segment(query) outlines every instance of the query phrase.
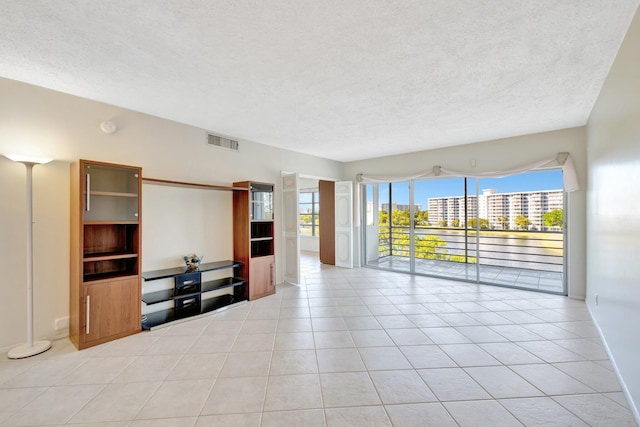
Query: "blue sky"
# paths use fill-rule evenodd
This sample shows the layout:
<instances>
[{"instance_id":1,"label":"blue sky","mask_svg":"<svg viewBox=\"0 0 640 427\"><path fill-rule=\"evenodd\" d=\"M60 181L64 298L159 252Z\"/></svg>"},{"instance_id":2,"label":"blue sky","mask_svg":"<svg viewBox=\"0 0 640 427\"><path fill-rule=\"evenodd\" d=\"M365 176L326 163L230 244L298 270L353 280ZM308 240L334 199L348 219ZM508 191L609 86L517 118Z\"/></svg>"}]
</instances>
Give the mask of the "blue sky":
<instances>
[{"instance_id":1,"label":"blue sky","mask_svg":"<svg viewBox=\"0 0 640 427\"><path fill-rule=\"evenodd\" d=\"M526 173L502 178L479 179L479 190L480 194L485 189L495 189L497 193L504 193L528 191L558 190L563 188L562 183L562 170L552 170ZM443 178L441 179L429 179L416 182L414 191L415 199L414 203L422 205L423 210L427 208L427 199L434 197L462 196L464 192L464 178ZM409 204L409 189L408 182L393 183L393 202L400 204ZM380 203L386 203L388 196L387 186L380 185ZM475 179L468 179L468 194L475 195Z\"/></svg>"}]
</instances>

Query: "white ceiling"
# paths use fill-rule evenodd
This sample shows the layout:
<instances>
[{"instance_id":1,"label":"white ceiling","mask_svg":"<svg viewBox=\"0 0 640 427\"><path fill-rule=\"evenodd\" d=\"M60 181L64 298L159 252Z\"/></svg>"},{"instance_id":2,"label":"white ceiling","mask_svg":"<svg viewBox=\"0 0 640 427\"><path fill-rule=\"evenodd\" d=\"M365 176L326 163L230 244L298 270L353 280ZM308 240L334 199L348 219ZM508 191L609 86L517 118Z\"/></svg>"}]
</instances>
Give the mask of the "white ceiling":
<instances>
[{"instance_id":1,"label":"white ceiling","mask_svg":"<svg viewBox=\"0 0 640 427\"><path fill-rule=\"evenodd\" d=\"M355 160L584 125L640 0L544 0L540 1L496 0L175 0L44 1L2 0L0 18L0 76L10 78L200 127L215 133L341 161Z\"/></svg>"}]
</instances>

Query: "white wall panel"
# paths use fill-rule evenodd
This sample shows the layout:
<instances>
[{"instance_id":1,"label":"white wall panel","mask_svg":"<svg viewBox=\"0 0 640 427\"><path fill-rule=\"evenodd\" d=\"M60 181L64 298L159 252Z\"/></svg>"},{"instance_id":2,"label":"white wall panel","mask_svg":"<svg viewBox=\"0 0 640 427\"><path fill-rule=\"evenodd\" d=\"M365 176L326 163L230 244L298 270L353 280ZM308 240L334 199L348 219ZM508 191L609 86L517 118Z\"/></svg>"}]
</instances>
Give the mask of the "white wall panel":
<instances>
[{"instance_id":1,"label":"white wall panel","mask_svg":"<svg viewBox=\"0 0 640 427\"><path fill-rule=\"evenodd\" d=\"M354 243L353 222L353 183L349 181L335 183L335 257L335 265L341 267L352 268L354 264L353 241Z\"/></svg>"},{"instance_id":2,"label":"white wall panel","mask_svg":"<svg viewBox=\"0 0 640 427\"><path fill-rule=\"evenodd\" d=\"M603 335L616 367L633 402L636 416L639 422L638 408L640 404L640 298L640 76L640 16L637 12L594 108L587 127L589 179L587 206L588 270L587 303Z\"/></svg>"},{"instance_id":3,"label":"white wall panel","mask_svg":"<svg viewBox=\"0 0 640 427\"><path fill-rule=\"evenodd\" d=\"M285 242L284 251L284 280L290 283L297 284L300 282L300 261L299 263L300 251L299 218L299 178L297 173L282 173L282 180L283 216L283 238Z\"/></svg>"}]
</instances>

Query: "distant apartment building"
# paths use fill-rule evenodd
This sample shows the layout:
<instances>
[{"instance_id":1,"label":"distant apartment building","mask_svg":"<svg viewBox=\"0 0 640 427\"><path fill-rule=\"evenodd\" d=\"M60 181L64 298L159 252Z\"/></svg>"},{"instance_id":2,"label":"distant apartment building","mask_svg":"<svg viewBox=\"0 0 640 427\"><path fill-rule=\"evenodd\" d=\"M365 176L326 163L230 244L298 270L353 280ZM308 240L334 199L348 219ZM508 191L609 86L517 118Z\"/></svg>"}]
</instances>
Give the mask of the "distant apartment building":
<instances>
[{"instance_id":1,"label":"distant apartment building","mask_svg":"<svg viewBox=\"0 0 640 427\"><path fill-rule=\"evenodd\" d=\"M528 218L531 223L530 230L542 230L557 229L557 227L550 228L544 225L543 220L544 214L550 211L563 208L563 190L557 190L507 193L498 193L492 189L486 189L478 198L478 204L475 196L468 196L466 208L467 212L466 218L469 219L478 217L489 221L490 229L504 229L504 218L509 229L518 229L515 218L522 215ZM457 220L461 226L465 223L465 208L464 197L428 198L429 223L436 226L445 220L448 226L452 226Z\"/></svg>"},{"instance_id":2,"label":"distant apartment building","mask_svg":"<svg viewBox=\"0 0 640 427\"><path fill-rule=\"evenodd\" d=\"M466 206L464 196L457 197L428 198L429 223L432 225L438 225L445 221L447 226L454 226L457 221L459 226L465 225L465 218L472 218L476 217L477 208L475 196L468 196ZM467 212L466 217L464 212Z\"/></svg>"},{"instance_id":3,"label":"distant apartment building","mask_svg":"<svg viewBox=\"0 0 640 427\"><path fill-rule=\"evenodd\" d=\"M410 205L408 204L402 204L392 203L391 205L392 209L391 210L409 211L410 209ZM389 203L383 203L381 206L381 210L385 211L389 211ZM416 205L412 205L414 206L414 212L422 211L422 207L421 203Z\"/></svg>"}]
</instances>

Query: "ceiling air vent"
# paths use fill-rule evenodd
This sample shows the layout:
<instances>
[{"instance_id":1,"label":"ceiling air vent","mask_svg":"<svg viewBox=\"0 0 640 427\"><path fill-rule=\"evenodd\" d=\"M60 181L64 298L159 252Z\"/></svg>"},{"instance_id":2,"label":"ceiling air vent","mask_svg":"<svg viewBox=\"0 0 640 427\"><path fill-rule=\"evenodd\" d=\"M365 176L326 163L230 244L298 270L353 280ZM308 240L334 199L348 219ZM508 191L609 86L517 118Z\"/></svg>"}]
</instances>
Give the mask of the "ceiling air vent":
<instances>
[{"instance_id":1,"label":"ceiling air vent","mask_svg":"<svg viewBox=\"0 0 640 427\"><path fill-rule=\"evenodd\" d=\"M239 150L239 145L238 141L216 135L208 134L207 145L210 146L222 148L237 151Z\"/></svg>"}]
</instances>

